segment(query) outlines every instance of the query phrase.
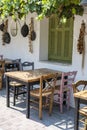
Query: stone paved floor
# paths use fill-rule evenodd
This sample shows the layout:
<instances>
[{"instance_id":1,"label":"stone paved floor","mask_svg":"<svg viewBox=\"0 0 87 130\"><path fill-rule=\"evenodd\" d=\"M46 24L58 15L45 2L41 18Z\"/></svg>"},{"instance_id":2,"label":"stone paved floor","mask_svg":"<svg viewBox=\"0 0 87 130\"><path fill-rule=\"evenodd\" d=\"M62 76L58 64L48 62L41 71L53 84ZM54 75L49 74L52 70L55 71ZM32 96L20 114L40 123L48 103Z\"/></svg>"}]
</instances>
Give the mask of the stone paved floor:
<instances>
[{"instance_id":1,"label":"stone paved floor","mask_svg":"<svg viewBox=\"0 0 87 130\"><path fill-rule=\"evenodd\" d=\"M71 107L69 111L65 110L63 114L60 114L58 106L55 106L53 109L52 117L48 115L48 110L44 110L43 113L43 119L41 120L39 120L38 115L38 111L34 110L31 109L30 115L30 119L27 119L25 114L26 112L26 106L24 101L20 101L19 104L18 102L14 108L12 104L9 106L11 106L10 108L6 107L6 90L4 89L0 91L0 130L74 130L74 109L72 108Z\"/></svg>"}]
</instances>

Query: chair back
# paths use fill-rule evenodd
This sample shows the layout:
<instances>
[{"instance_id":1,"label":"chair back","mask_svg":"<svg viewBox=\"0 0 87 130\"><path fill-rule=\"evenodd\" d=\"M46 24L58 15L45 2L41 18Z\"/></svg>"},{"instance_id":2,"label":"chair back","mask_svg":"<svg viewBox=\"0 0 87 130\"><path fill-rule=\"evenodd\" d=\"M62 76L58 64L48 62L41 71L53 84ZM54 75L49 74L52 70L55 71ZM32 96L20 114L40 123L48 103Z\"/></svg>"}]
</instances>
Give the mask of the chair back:
<instances>
[{"instance_id":1,"label":"chair back","mask_svg":"<svg viewBox=\"0 0 87 130\"><path fill-rule=\"evenodd\" d=\"M30 62L26 61L22 63L22 70L30 70L30 69L34 70L34 62Z\"/></svg>"},{"instance_id":2,"label":"chair back","mask_svg":"<svg viewBox=\"0 0 87 130\"><path fill-rule=\"evenodd\" d=\"M57 74L50 74L46 76L41 76L40 81L40 87L39 91L40 97L43 96L49 95L53 93L54 93L55 86L56 84ZM45 85L44 86L44 84L45 84Z\"/></svg>"},{"instance_id":3,"label":"chair back","mask_svg":"<svg viewBox=\"0 0 87 130\"><path fill-rule=\"evenodd\" d=\"M62 73L61 82L60 91L64 91L62 90L65 89L70 88L71 89L73 81L74 82L77 72L78 71L73 71L71 72L64 72Z\"/></svg>"},{"instance_id":4,"label":"chair back","mask_svg":"<svg viewBox=\"0 0 87 130\"><path fill-rule=\"evenodd\" d=\"M0 60L0 72L3 73L4 72L5 60Z\"/></svg>"},{"instance_id":5,"label":"chair back","mask_svg":"<svg viewBox=\"0 0 87 130\"><path fill-rule=\"evenodd\" d=\"M12 59L12 63L18 63L19 65L19 70L22 70L21 59L21 58L13 60Z\"/></svg>"},{"instance_id":6,"label":"chair back","mask_svg":"<svg viewBox=\"0 0 87 130\"><path fill-rule=\"evenodd\" d=\"M0 55L0 60L3 60L3 55Z\"/></svg>"},{"instance_id":7,"label":"chair back","mask_svg":"<svg viewBox=\"0 0 87 130\"><path fill-rule=\"evenodd\" d=\"M14 71L19 71L20 69L19 63L17 62L11 62L13 63L9 63L5 64L5 72Z\"/></svg>"},{"instance_id":8,"label":"chair back","mask_svg":"<svg viewBox=\"0 0 87 130\"><path fill-rule=\"evenodd\" d=\"M85 80L80 80L72 84L73 90L74 93L85 90L87 90L87 81Z\"/></svg>"}]
</instances>

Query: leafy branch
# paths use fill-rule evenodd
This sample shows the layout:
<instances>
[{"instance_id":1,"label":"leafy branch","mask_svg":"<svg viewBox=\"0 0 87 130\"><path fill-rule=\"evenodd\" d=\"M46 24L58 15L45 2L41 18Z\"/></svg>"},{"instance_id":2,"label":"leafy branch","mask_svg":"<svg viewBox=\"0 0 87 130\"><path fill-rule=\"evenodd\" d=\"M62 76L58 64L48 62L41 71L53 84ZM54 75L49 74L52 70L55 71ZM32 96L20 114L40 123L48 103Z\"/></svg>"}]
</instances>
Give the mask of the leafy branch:
<instances>
[{"instance_id":1,"label":"leafy branch","mask_svg":"<svg viewBox=\"0 0 87 130\"><path fill-rule=\"evenodd\" d=\"M29 11L31 13L36 12L37 14L38 19L41 19L45 17L49 17L53 14L57 14L57 15L60 19L65 18L67 19L74 16L74 14L81 15L82 15L84 10L82 6L79 5L80 0L0 0L0 16L3 20L4 19L10 16L14 19L19 18L19 19L23 19L26 15L28 15Z\"/></svg>"}]
</instances>

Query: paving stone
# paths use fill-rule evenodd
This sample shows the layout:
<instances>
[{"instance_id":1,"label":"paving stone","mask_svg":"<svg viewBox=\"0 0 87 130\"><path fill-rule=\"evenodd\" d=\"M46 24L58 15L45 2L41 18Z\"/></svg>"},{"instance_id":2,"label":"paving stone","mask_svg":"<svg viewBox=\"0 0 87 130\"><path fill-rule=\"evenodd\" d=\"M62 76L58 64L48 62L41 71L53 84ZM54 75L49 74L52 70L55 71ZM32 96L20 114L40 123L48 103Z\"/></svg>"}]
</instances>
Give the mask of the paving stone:
<instances>
[{"instance_id":1,"label":"paving stone","mask_svg":"<svg viewBox=\"0 0 87 130\"><path fill-rule=\"evenodd\" d=\"M53 108L53 112L51 117L50 115L49 117L48 110L43 110L43 118L41 121L38 116L38 111L31 109L30 114L30 119L27 119L26 116L26 104L24 100L23 102L20 98L20 101L17 102L15 108L12 104L13 99L11 96L11 106L10 108L6 107L6 90L4 87L1 91L0 89L0 130L74 130L74 109L72 108L71 107L69 111L67 111L65 107L64 112L62 115L59 111L59 107L58 106L54 106Z\"/></svg>"}]
</instances>

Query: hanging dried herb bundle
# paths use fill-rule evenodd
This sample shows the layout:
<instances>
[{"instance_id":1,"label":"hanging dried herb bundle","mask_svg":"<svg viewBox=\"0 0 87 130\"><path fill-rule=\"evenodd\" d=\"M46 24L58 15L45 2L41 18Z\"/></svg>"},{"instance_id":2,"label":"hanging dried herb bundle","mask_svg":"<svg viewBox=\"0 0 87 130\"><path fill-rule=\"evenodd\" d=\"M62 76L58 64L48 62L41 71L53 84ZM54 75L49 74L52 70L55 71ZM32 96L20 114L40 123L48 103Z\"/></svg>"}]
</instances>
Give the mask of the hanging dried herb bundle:
<instances>
[{"instance_id":1,"label":"hanging dried herb bundle","mask_svg":"<svg viewBox=\"0 0 87 130\"><path fill-rule=\"evenodd\" d=\"M82 22L80 32L78 40L77 49L80 55L81 54L82 54L84 50L84 43L85 31L85 24L83 20Z\"/></svg>"}]
</instances>

